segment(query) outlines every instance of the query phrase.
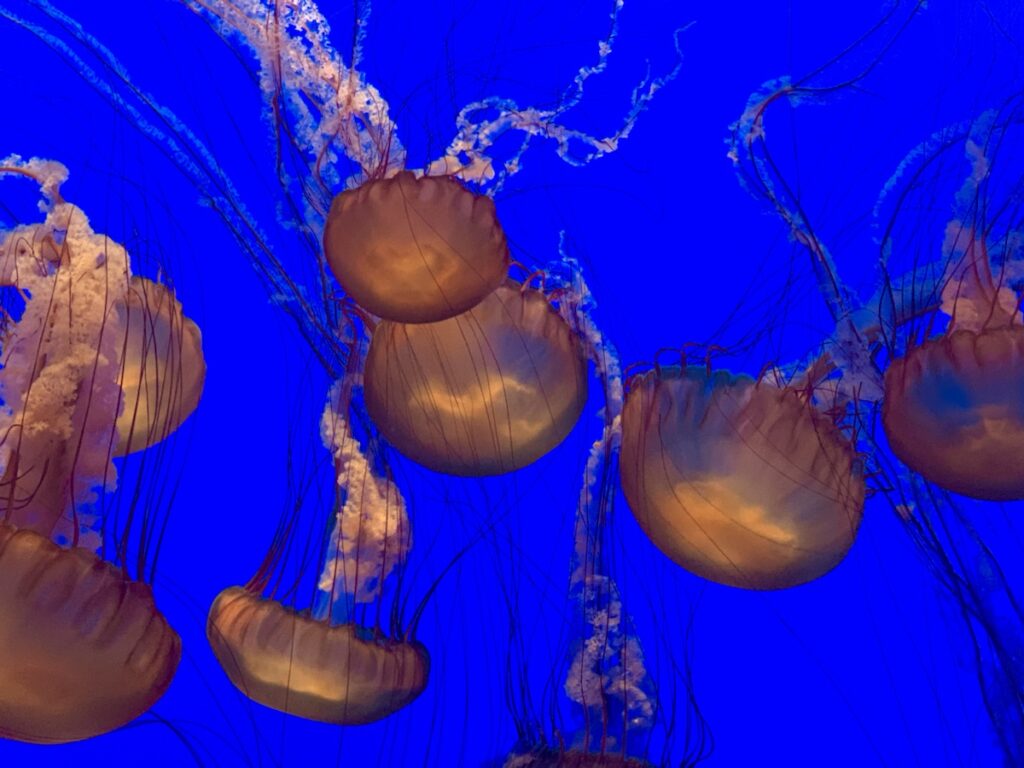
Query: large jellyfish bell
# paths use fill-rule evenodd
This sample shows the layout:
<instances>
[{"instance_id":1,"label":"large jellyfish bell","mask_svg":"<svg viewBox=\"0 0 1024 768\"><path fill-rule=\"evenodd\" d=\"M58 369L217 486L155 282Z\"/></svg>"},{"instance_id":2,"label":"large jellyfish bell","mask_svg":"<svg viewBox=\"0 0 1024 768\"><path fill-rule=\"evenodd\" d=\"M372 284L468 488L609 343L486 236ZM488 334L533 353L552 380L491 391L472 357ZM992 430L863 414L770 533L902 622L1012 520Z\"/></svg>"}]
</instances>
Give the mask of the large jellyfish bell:
<instances>
[{"instance_id":1,"label":"large jellyfish bell","mask_svg":"<svg viewBox=\"0 0 1024 768\"><path fill-rule=\"evenodd\" d=\"M724 584L752 589L779 589L808 582L829 571L842 560L853 542L860 522L865 494L864 480L853 448L828 419L811 405L803 392L766 382L692 366L653 369L633 379L624 407L621 476L623 491L638 522L654 543L673 560L697 575Z\"/></svg>"},{"instance_id":2,"label":"large jellyfish bell","mask_svg":"<svg viewBox=\"0 0 1024 768\"><path fill-rule=\"evenodd\" d=\"M443 321L425 324L380 323L374 331L367 358L365 390L367 409L384 436L402 453L434 471L465 476L504 474L532 463L561 443L577 422L587 397L586 359L579 339L542 291L509 280L468 312Z\"/></svg>"},{"instance_id":3,"label":"large jellyfish bell","mask_svg":"<svg viewBox=\"0 0 1024 768\"><path fill-rule=\"evenodd\" d=\"M167 288L132 274L124 247L93 232L83 211L61 199L59 189L67 170L53 162L12 158L0 164L0 172L33 178L50 201L45 221L4 232L0 247L3 284L22 298L20 316L5 313L0 391L3 398L0 428L0 736L28 742L49 743L75 741L111 731L143 713L161 697L174 675L181 653L179 638L157 609L150 586L94 554L106 529L93 510L100 494L116 488L118 471L110 459L154 445L175 430L197 405L205 373L198 328L182 314L181 305ZM120 561L125 562L127 532L121 530L117 547Z\"/></svg>"}]
</instances>

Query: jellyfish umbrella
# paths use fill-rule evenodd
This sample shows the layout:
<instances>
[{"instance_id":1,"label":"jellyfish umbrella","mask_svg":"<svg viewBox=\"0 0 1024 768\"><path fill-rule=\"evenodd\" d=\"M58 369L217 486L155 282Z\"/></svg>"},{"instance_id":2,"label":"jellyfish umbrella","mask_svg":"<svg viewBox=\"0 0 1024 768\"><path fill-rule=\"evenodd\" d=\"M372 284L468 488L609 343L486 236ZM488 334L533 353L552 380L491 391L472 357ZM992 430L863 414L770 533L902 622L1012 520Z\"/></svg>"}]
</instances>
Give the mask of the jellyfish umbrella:
<instances>
[{"instance_id":1,"label":"jellyfish umbrella","mask_svg":"<svg viewBox=\"0 0 1024 768\"><path fill-rule=\"evenodd\" d=\"M181 655L180 639L157 609L148 584L125 579L121 571L82 548L62 549L38 533L0 523L0 698L0 737L35 743L56 743L80 740L114 730L149 709L164 694L172 679Z\"/></svg>"},{"instance_id":2,"label":"jellyfish umbrella","mask_svg":"<svg viewBox=\"0 0 1024 768\"><path fill-rule=\"evenodd\" d=\"M166 286L140 277L132 277L123 300L115 304L115 309L124 315L126 328L123 353L121 385L123 405L116 421L117 441L113 455L122 456L154 445L176 430L198 406L205 379L205 365L198 326L183 314L180 303Z\"/></svg>"},{"instance_id":3,"label":"jellyfish umbrella","mask_svg":"<svg viewBox=\"0 0 1024 768\"><path fill-rule=\"evenodd\" d=\"M892 450L906 465L940 487L973 498L995 501L1024 499L1024 329L1019 322L1018 299L1008 287L995 285L984 237L954 219L947 228L945 252L966 267L946 284L943 307L953 318L946 333L911 347L905 355L894 360L886 370L883 427ZM973 179L969 179L966 188L972 189ZM966 247L957 245L966 238Z\"/></svg>"},{"instance_id":4,"label":"jellyfish umbrella","mask_svg":"<svg viewBox=\"0 0 1024 768\"><path fill-rule=\"evenodd\" d=\"M816 411L802 393L722 372L709 375L705 368L659 368L634 378L624 408L620 469L623 491L637 520L654 544L674 561L695 574L723 584L752 589L781 589L814 580L839 564L852 544L861 518L865 488L860 466L852 447L827 417Z\"/></svg>"},{"instance_id":5,"label":"jellyfish umbrella","mask_svg":"<svg viewBox=\"0 0 1024 768\"><path fill-rule=\"evenodd\" d=\"M373 333L366 364L365 395L368 412L386 439L406 456L435 471L462 476L480 476L507 473L534 462L560 444L577 422L588 394L585 354L577 336L541 291L508 281L468 312L440 322L421 324L380 323Z\"/></svg>"},{"instance_id":6,"label":"jellyfish umbrella","mask_svg":"<svg viewBox=\"0 0 1024 768\"><path fill-rule=\"evenodd\" d=\"M209 614L207 636L218 660L233 683L249 697L271 708L307 719L340 725L372 723L402 708L418 696L426 686L430 661L423 646L412 641L364 639L353 624L333 625L304 616L274 600L266 600L242 588L232 587L219 594Z\"/></svg>"},{"instance_id":7,"label":"jellyfish umbrella","mask_svg":"<svg viewBox=\"0 0 1024 768\"><path fill-rule=\"evenodd\" d=\"M417 177L405 170L391 178L374 180L338 195L332 204L324 232L324 250L331 269L343 288L357 304L381 318L404 323L438 322L470 309L501 284L508 269L509 257L505 237L496 216L493 200L486 196L473 194L452 177Z\"/></svg>"}]
</instances>

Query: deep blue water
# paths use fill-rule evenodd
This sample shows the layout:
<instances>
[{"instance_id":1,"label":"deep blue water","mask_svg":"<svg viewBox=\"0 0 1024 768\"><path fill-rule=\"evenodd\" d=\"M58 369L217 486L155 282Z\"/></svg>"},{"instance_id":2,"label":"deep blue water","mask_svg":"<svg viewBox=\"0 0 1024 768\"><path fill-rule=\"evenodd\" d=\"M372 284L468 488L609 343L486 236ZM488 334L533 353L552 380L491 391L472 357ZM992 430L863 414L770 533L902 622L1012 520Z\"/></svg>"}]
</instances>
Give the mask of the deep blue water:
<instances>
[{"instance_id":1,"label":"deep blue water","mask_svg":"<svg viewBox=\"0 0 1024 768\"><path fill-rule=\"evenodd\" d=\"M172 506L156 572L157 602L183 638L185 654L173 686L150 714L117 732L82 743L47 748L0 741L0 765L205 765L472 766L500 762L517 741L512 717L527 702L544 726L554 700L570 724L573 710L559 693L576 626L567 593L574 507L587 451L600 432L596 386L585 414L565 443L536 465L506 478L484 482L444 478L398 460L395 474L407 495L416 543L403 588L414 606L460 550L467 549L427 602L417 634L433 657L429 687L409 708L378 724L344 729L299 721L247 701L228 683L204 640L205 612L220 589L247 581L262 561L279 518L298 501L315 506L321 492L302 483L325 457L316 428L328 381L287 315L272 301L226 226L167 152L82 74L57 43L72 31L28 2L0 5L36 29L0 17L0 77L4 84L0 152L58 159L72 171L64 195L88 212L95 228L128 245L140 264L161 264L202 332L209 376L200 409L178 435L160 499ZM937 131L1004 104L1024 83L1024 11L1010 0L934 2L902 27L904 12L864 43L853 45L888 10L882 3L746 2L698 4L629 0L621 14L615 52L564 123L601 136L617 130L636 82L675 67L674 29L683 55L679 76L661 89L618 150L579 169L559 160L551 143L537 140L495 201L516 260L538 266L557 258L560 234L582 265L597 302L596 319L627 365L690 342L721 345L715 365L755 375L769 365L810 356L835 330L804 251L769 207L740 186L725 141L752 94L777 77L799 78L834 60L813 86L849 85L769 111L764 125L771 154L850 292L865 300L880 286L878 239L893 212L887 196L879 226L871 214L884 187L905 156ZM608 556L666 708L647 757L676 766L687 753L687 729L699 727L682 673L715 744L706 766L997 766L1004 758L979 691L979 674L960 603L944 590L882 493L869 499L857 543L839 568L807 586L774 593L748 592L707 583L680 570L646 541L619 495L612 510ZM369 17L363 71L388 101L414 168L449 143L458 107L493 94L538 107L554 104L606 33L612 3L592 0L565 3L377 0ZM283 219L267 120L249 52L226 44L198 14L171 0L76 4L56 2L120 60L128 76L100 67L81 44L72 44L118 95L139 87L179 117L210 150L285 265L302 279L311 263ZM943 169L926 172L897 220L893 262L899 272L937 259L956 190L970 168L955 149ZM961 508L986 538L1011 583L1021 578L1019 505L964 502ZM4 225L33 216L34 189L6 179L0 189ZM327 10L339 50L350 46L353 10L343 2ZM974 559L963 568L983 591L988 564Z\"/></svg>"}]
</instances>

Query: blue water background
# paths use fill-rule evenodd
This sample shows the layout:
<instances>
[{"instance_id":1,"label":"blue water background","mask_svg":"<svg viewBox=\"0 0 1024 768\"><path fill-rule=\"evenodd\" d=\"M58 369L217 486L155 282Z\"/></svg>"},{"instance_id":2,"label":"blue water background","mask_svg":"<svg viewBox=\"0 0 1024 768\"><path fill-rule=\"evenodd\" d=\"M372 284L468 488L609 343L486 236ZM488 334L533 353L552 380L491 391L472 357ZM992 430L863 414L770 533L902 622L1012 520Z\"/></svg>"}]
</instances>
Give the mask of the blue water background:
<instances>
[{"instance_id":1,"label":"blue water background","mask_svg":"<svg viewBox=\"0 0 1024 768\"><path fill-rule=\"evenodd\" d=\"M210 373L201 407L179 437L172 513L158 563L157 599L184 640L185 656L172 688L147 717L117 732L80 744L41 748L0 741L0 765L155 766L214 765L461 766L501 760L515 742L505 685L540 710L562 683L551 675L573 644L573 612L566 598L574 506L587 450L600 431L595 402L563 445L535 466L503 481L483 483L445 479L400 462L396 474L408 494L417 548L407 575L410 601L418 601L461 547L477 542L442 581L424 613L419 634L434 660L429 688L412 706L378 725L340 729L292 719L244 700L221 673L204 639L205 613L217 591L250 578L266 551L279 516L301 495L294 472L326 457L316 440L317 420L328 383L288 319L271 301L229 233L167 156L79 75L59 50L10 21L0 20L0 80L5 84L0 152L58 159L72 170L64 194L91 215L94 227L129 245L141 263L164 264L187 311L201 326ZM754 375L768 363L794 360L812 352L834 330L805 256L781 222L738 185L724 139L752 93L774 77L807 73L840 53L883 15L882 3L742 2L700 4L631 0L622 14L616 53L567 122L599 135L617 128L636 82L674 67L673 30L681 29L682 71L651 104L619 151L580 169L567 166L539 141L496 202L516 258L538 266L556 257L560 232L583 267L598 304L597 319L627 363L650 360L657 349L710 340L733 351L715 363ZM997 766L1002 758L983 708L960 607L937 585L887 503L870 499L859 539L843 565L813 584L780 593L750 593L702 582L669 563L639 532L620 496L614 509L610 563L646 648L651 674L679 704L673 737L656 736L651 758L681 760L687 714L678 669L685 659L692 667L693 694L715 739L709 766ZM868 44L840 61L833 83L878 63L864 81L814 105L775 108L766 124L781 165L848 287L866 297L879 284L871 208L905 153L943 126L973 117L1021 88L1024 13L1010 1L935 2L883 53ZM524 104L550 105L595 53L612 8L607 2L427 3L376 1L368 27L366 74L389 101L414 167L449 142L458 107L482 96L502 95ZM273 242L292 242L276 228L278 189L252 58L227 46L200 17L173 1L64 4L63 8L119 56L134 83L174 111L207 144ZM1021 550L1018 505L968 504L1013 578ZM939 246L951 199L938 187L915 247ZM0 198L21 219L32 215L32 190L5 179ZM341 49L350 41L351 8L329 12ZM4 5L61 37L67 34L24 2ZM106 71L116 90L130 87ZM479 536L497 518L496 534ZM308 255L282 252L282 262Z\"/></svg>"}]
</instances>

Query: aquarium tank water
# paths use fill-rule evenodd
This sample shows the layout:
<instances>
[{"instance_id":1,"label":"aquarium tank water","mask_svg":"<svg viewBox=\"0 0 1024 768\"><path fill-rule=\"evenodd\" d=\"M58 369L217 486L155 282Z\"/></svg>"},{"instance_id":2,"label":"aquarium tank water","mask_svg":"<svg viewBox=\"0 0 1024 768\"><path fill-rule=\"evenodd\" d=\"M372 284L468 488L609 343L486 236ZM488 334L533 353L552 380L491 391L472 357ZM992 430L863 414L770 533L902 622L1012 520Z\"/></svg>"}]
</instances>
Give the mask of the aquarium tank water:
<instances>
[{"instance_id":1,"label":"aquarium tank water","mask_svg":"<svg viewBox=\"0 0 1024 768\"><path fill-rule=\"evenodd\" d=\"M0 308L0 764L7 766L365 766L369 767L916 766L960 768L1024 765L1024 505L1024 10L1010 0L769 2L292 0L0 0Z\"/></svg>"}]
</instances>

